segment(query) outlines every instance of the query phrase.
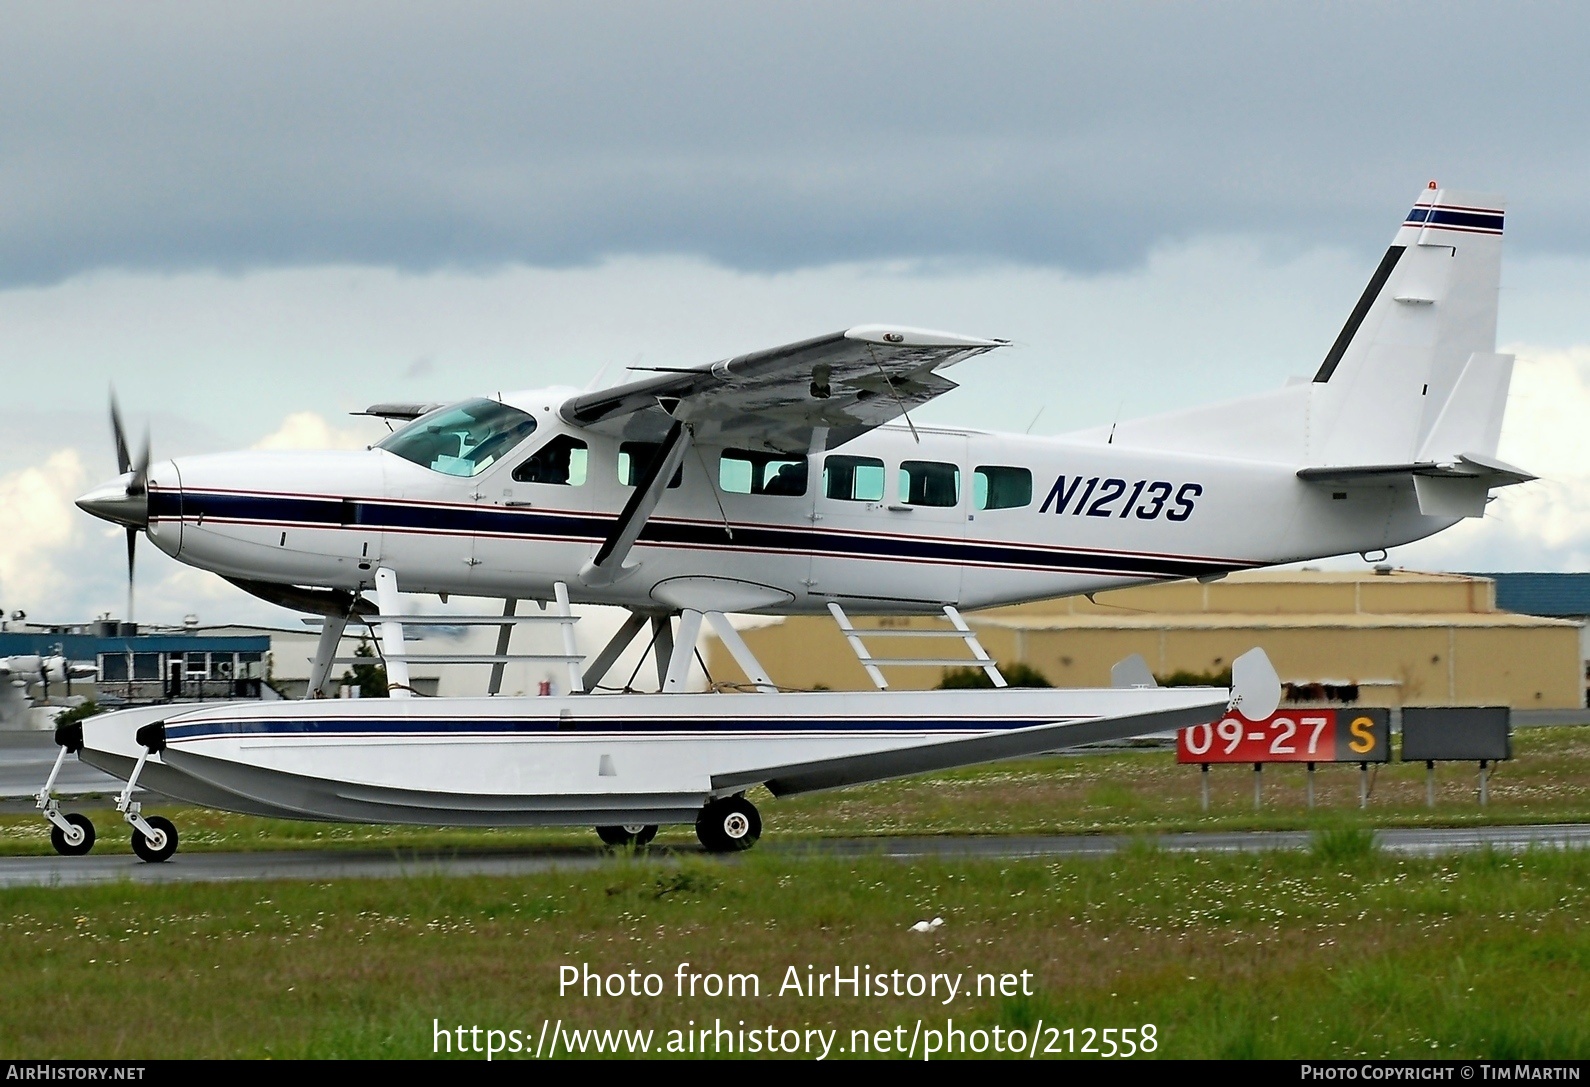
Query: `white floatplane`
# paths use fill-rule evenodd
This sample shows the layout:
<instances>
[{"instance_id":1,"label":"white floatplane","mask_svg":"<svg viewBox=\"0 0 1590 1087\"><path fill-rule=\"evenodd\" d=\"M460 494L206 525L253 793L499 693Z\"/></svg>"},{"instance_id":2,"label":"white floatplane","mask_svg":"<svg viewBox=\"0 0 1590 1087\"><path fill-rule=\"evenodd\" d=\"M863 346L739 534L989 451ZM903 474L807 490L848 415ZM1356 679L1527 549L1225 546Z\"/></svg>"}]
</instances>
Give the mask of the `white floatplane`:
<instances>
[{"instance_id":1,"label":"white floatplane","mask_svg":"<svg viewBox=\"0 0 1590 1087\"><path fill-rule=\"evenodd\" d=\"M909 410L956 386L939 372L1005 341L872 325L598 391L546 389L439 405L373 405L368 414L411 422L365 452L223 454L134 463L114 419L122 476L79 499L84 510L127 527L129 554L140 531L177 560L215 572L263 598L325 616L310 689L322 694L347 621L377 625L394 699L383 706L181 709L92 720L81 735L82 758L197 803L334 818L485 812L516 788L525 814L581 813L582 820L703 811L794 766L860 758L882 768L892 747L954 747L966 763L1011 754L991 737L1154 716L1222 707L1227 692L1061 692L1027 695L935 692L927 714L957 738L896 731L898 694L706 697L682 694L702 623L712 624L759 689L774 685L724 618L729 611L767 614L942 612L959 628L956 611L1356 552L1369 556L1483 514L1491 489L1535 478L1495 458L1513 359L1494 352L1503 210L1501 199L1431 187L1419 196L1313 379L1258 395L1050 439L913 425ZM571 603L620 604L632 613L613 641L581 668L565 626L571 691L589 690L649 624L666 703L608 703L608 698L409 705L405 611L399 592L504 597L503 638L487 663L507 663L506 631L529 619L567 620ZM469 776L450 749L493 788L406 803L399 794L428 794L425 758ZM635 716L647 728L560 735L553 721L578 721ZM667 803L622 785L642 765L672 782ZM738 738L698 723L763 716L782 723ZM81 847L81 828L46 807L67 847ZM557 616L517 616L523 598L558 602ZM590 752L616 772L581 785ZM469 728L498 719L522 722L493 739ZM142 745L131 734L159 719L166 723Z\"/></svg>"},{"instance_id":2,"label":"white floatplane","mask_svg":"<svg viewBox=\"0 0 1590 1087\"><path fill-rule=\"evenodd\" d=\"M143 819L130 795L136 784L203 806L288 818L459 826L594 825L609 844L648 842L662 823L694 823L703 846L716 852L747 848L760 836L760 816L742 794L759 784L778 797L1175 729L1210 720L1232 705L1258 719L1275 710L1280 686L1261 650L1234 663L1234 689L1132 686L1091 690L1001 689L875 693L795 692L751 695L679 694L421 699L348 699L146 707L89 719L61 731L62 749L128 781L119 803L134 821ZM175 828L152 817L144 827L135 821L134 849L148 860L164 860L176 846Z\"/></svg>"}]
</instances>

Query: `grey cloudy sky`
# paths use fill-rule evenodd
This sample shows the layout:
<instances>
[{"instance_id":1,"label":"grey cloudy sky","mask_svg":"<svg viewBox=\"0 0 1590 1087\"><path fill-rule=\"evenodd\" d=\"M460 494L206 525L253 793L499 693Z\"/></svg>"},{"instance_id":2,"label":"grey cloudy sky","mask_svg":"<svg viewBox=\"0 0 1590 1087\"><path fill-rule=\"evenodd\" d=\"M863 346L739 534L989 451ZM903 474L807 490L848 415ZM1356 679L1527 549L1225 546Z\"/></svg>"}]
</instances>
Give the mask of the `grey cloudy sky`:
<instances>
[{"instance_id":1,"label":"grey cloudy sky","mask_svg":"<svg viewBox=\"0 0 1590 1087\"><path fill-rule=\"evenodd\" d=\"M99 267L169 270L354 262L411 268L578 264L617 254L683 253L760 271L894 257L1014 260L1086 271L1135 264L1157 243L1209 233L1246 232L1303 244L1383 236L1386 213L1429 175L1513 197L1510 239L1524 251L1590 248L1590 213L1581 197L1590 149L1583 64L1590 9L1568 4L948 3L317 3L8 4L0 57L0 284L43 284Z\"/></svg>"}]
</instances>

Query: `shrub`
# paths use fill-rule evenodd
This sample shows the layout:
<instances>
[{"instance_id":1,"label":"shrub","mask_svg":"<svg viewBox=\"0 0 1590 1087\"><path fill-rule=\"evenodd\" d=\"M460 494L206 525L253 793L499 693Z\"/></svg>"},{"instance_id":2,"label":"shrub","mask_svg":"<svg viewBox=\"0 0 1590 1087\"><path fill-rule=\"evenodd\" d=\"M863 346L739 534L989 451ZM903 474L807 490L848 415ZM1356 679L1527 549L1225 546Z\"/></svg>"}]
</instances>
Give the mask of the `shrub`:
<instances>
[{"instance_id":1,"label":"shrub","mask_svg":"<svg viewBox=\"0 0 1590 1087\"><path fill-rule=\"evenodd\" d=\"M937 689L993 688L994 684L983 669L979 667L945 669ZM999 670L1010 687L1047 688L1054 686L1040 671L1023 662L1017 662L1009 665L999 665Z\"/></svg>"}]
</instances>

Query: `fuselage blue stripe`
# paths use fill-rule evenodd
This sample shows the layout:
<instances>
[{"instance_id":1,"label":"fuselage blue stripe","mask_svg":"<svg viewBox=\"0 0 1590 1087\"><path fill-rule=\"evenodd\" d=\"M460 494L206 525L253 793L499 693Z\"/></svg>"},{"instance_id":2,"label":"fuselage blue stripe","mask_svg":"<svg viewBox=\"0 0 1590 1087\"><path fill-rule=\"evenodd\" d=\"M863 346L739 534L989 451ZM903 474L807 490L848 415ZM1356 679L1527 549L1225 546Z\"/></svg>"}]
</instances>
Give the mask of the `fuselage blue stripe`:
<instances>
[{"instance_id":1,"label":"fuselage blue stripe","mask_svg":"<svg viewBox=\"0 0 1590 1087\"><path fill-rule=\"evenodd\" d=\"M833 558L879 559L1181 578L1242 569L1254 564L1239 561L990 543L737 524L730 537L723 526L653 518L638 537L641 544L789 552ZM410 504L392 501L160 490L150 489L151 518L250 522L271 525L382 529L530 539L550 538L582 543L604 540L616 521L616 516Z\"/></svg>"}]
</instances>

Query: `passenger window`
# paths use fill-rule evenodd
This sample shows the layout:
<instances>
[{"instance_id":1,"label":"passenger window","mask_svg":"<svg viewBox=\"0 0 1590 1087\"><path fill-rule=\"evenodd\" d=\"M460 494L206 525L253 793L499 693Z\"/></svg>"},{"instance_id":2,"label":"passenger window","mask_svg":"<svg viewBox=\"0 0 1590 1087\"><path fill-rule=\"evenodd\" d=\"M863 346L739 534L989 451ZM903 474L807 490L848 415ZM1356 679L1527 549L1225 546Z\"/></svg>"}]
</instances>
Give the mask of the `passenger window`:
<instances>
[{"instance_id":1,"label":"passenger window","mask_svg":"<svg viewBox=\"0 0 1590 1087\"><path fill-rule=\"evenodd\" d=\"M725 450L720 459L720 489L732 493L789 496L801 496L806 493L808 472L806 459L781 454L730 449Z\"/></svg>"},{"instance_id":2,"label":"passenger window","mask_svg":"<svg viewBox=\"0 0 1590 1087\"><path fill-rule=\"evenodd\" d=\"M977 510L1017 508L1029 505L1032 499L1032 476L1030 470L1024 468L997 466L978 466L974 473L974 505Z\"/></svg>"},{"instance_id":3,"label":"passenger window","mask_svg":"<svg viewBox=\"0 0 1590 1087\"><path fill-rule=\"evenodd\" d=\"M899 473L899 495L906 504L937 507L951 507L958 504L960 475L958 466L939 462L907 461L901 463Z\"/></svg>"},{"instance_id":4,"label":"passenger window","mask_svg":"<svg viewBox=\"0 0 1590 1087\"><path fill-rule=\"evenodd\" d=\"M588 448L585 442L567 435L562 435L549 442L528 459L514 469L511 477L517 482L580 486L585 483L587 474Z\"/></svg>"},{"instance_id":5,"label":"passenger window","mask_svg":"<svg viewBox=\"0 0 1590 1087\"><path fill-rule=\"evenodd\" d=\"M620 444L618 458L618 476L620 483L626 486L637 486L652 461L662 449L662 443L646 442L625 442ZM681 485L683 464L681 464L668 484L668 488L677 488Z\"/></svg>"},{"instance_id":6,"label":"passenger window","mask_svg":"<svg viewBox=\"0 0 1590 1087\"><path fill-rule=\"evenodd\" d=\"M823 494L830 499L853 501L881 501L883 497L885 474L884 465L881 460L863 457L832 455L825 459L823 473Z\"/></svg>"}]
</instances>

